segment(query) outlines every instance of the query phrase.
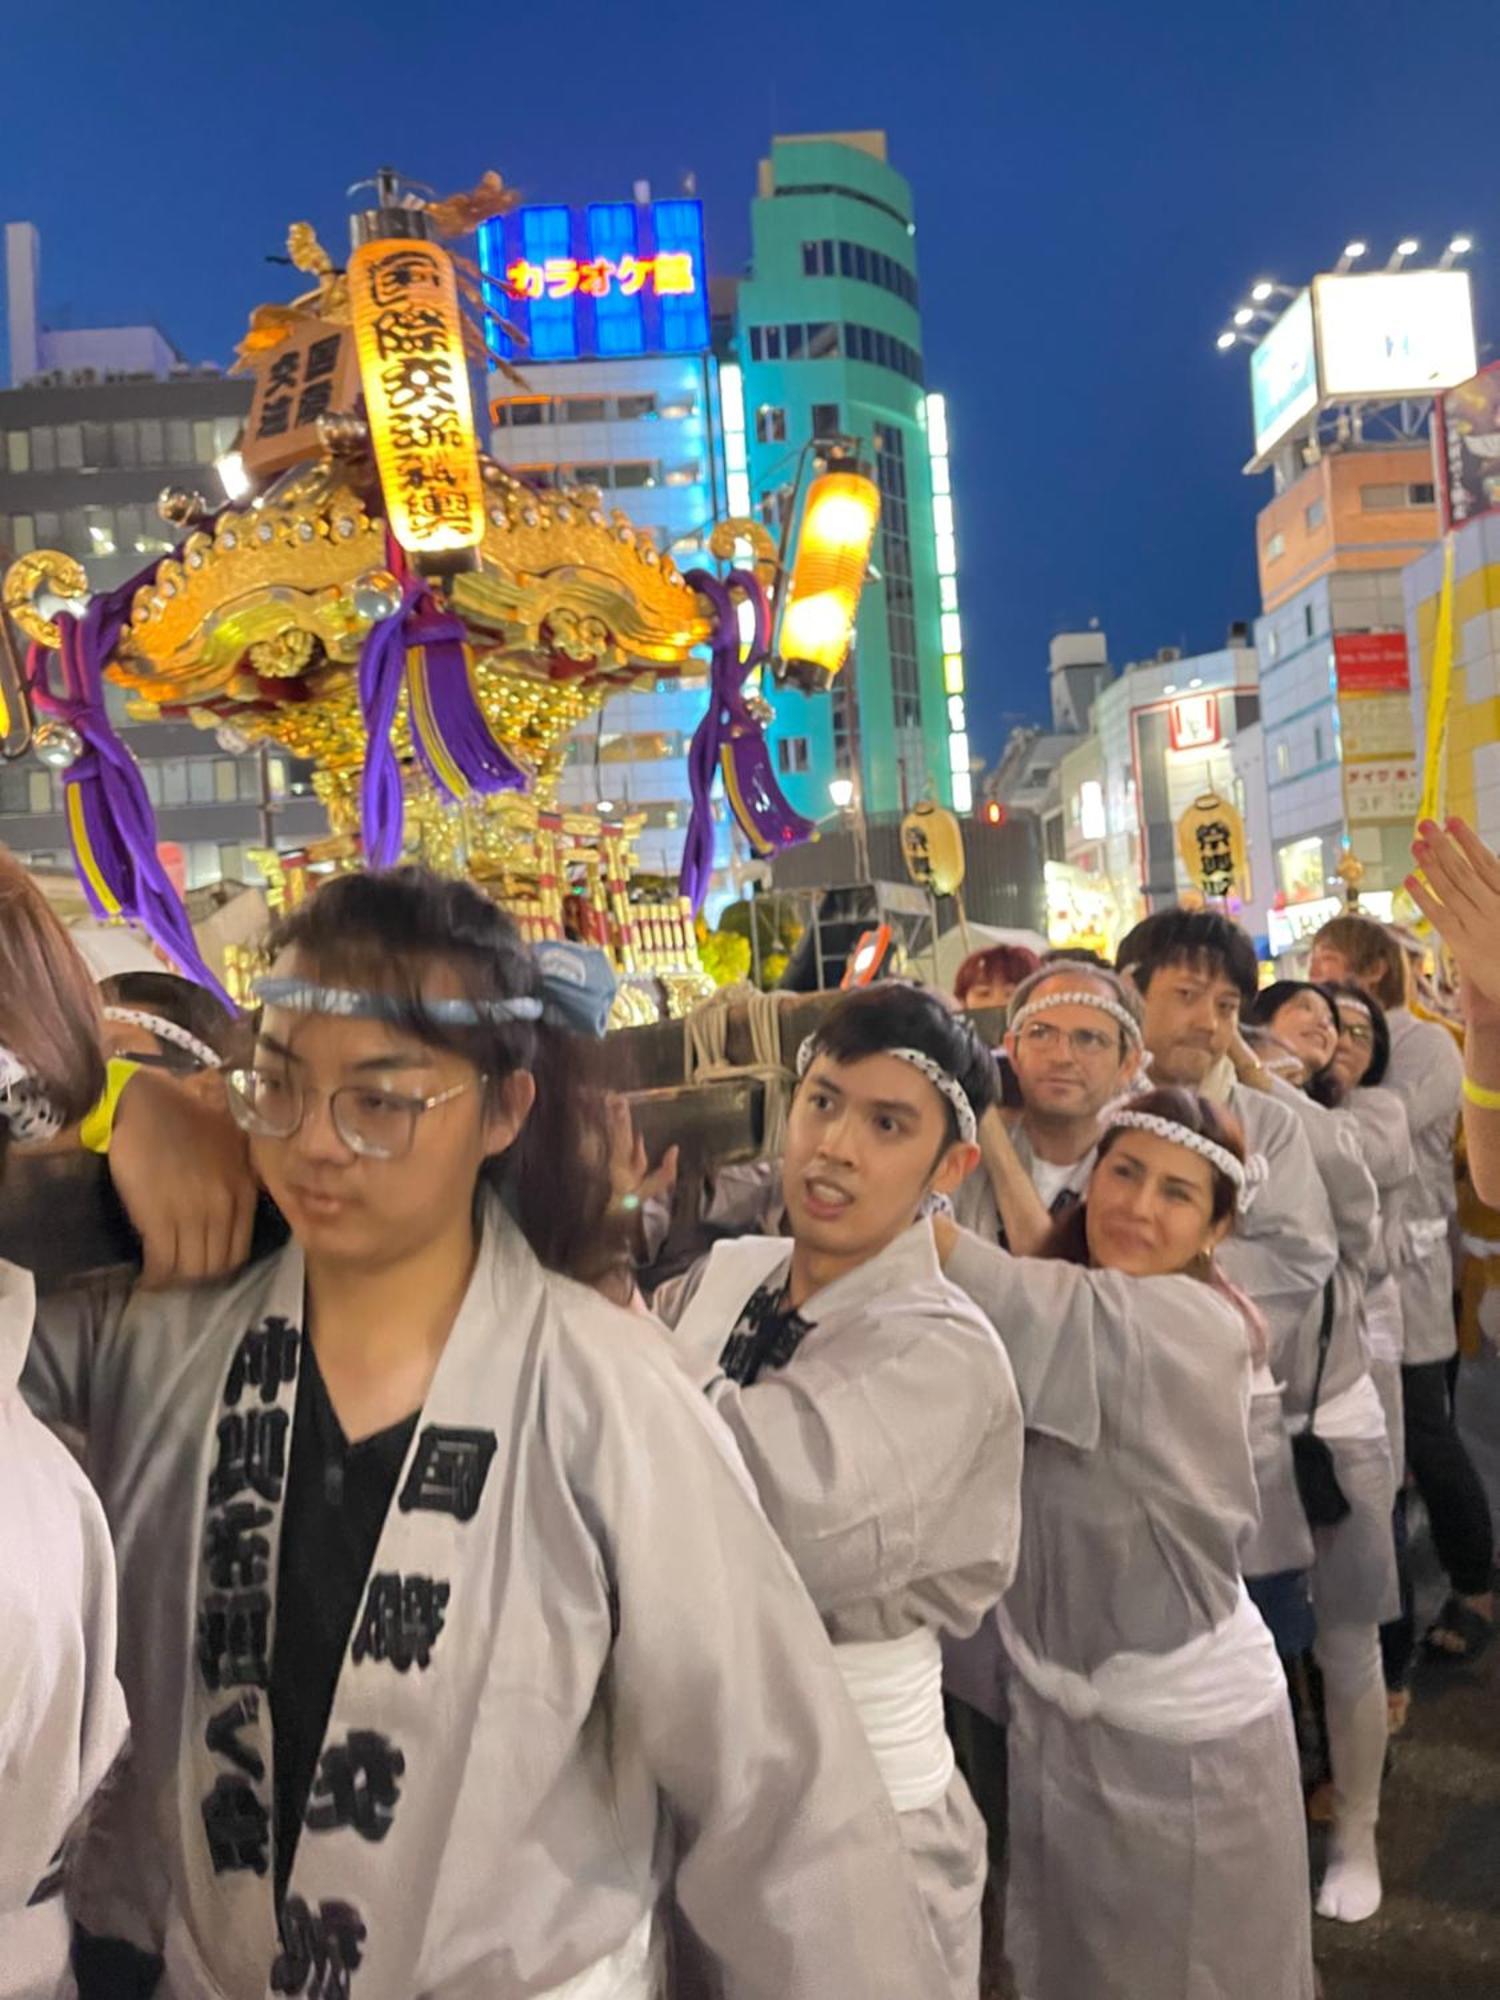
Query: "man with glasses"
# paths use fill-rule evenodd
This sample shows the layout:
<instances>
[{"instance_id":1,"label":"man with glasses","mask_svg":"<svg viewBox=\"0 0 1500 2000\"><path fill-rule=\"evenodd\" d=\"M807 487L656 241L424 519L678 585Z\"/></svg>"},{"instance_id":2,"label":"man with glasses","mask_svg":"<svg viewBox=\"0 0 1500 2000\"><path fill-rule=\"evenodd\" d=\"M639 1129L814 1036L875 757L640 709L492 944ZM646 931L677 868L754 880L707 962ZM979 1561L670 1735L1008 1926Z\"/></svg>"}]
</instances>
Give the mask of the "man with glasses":
<instances>
[{"instance_id":1,"label":"man with glasses","mask_svg":"<svg viewBox=\"0 0 1500 2000\"><path fill-rule=\"evenodd\" d=\"M1022 1108L1011 1133L1011 1146L1052 1216L1062 1214L1080 1198L1093 1163L1104 1107L1131 1088L1142 1062L1139 998L1130 987L1109 969L1068 965L1043 967L1019 986L1012 998L1004 1049L1021 1094ZM1008 1149L1002 1152L981 1125L982 1166L962 1187L955 1205L958 1222L983 1238L1026 1255L1038 1249L1027 1226L1029 1208L1011 1200L1005 1177Z\"/></svg>"}]
</instances>

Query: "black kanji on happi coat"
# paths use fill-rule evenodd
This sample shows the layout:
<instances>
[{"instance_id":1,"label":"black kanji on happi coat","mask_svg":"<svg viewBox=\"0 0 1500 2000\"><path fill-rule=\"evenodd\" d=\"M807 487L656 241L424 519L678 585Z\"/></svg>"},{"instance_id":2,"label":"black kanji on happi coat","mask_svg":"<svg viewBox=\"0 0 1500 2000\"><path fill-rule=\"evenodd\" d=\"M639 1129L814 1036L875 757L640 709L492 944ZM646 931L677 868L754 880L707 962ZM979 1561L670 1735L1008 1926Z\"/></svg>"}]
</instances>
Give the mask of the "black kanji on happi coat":
<instances>
[{"instance_id":1,"label":"black kanji on happi coat","mask_svg":"<svg viewBox=\"0 0 1500 2000\"><path fill-rule=\"evenodd\" d=\"M203 1801L202 1811L211 1859L216 1873L249 1868L264 1876L269 1868L270 1816L266 1806L246 1777L224 1773L217 1776L212 1790Z\"/></svg>"},{"instance_id":2,"label":"black kanji on happi coat","mask_svg":"<svg viewBox=\"0 0 1500 2000\"><path fill-rule=\"evenodd\" d=\"M295 1381L300 1353L301 1331L281 1315L270 1315L244 1336L232 1362L225 1389L224 1402L231 1408L237 1407L247 1386L257 1390L262 1403L269 1406L278 1400L281 1387Z\"/></svg>"},{"instance_id":3,"label":"black kanji on happi coat","mask_svg":"<svg viewBox=\"0 0 1500 2000\"><path fill-rule=\"evenodd\" d=\"M270 1543L264 1531L274 1519L272 1509L250 1501L235 1501L205 1518L204 1559L212 1585L220 1591L258 1587L268 1582Z\"/></svg>"},{"instance_id":4,"label":"black kanji on happi coat","mask_svg":"<svg viewBox=\"0 0 1500 2000\"><path fill-rule=\"evenodd\" d=\"M208 1504L216 1508L248 1490L271 1502L280 1502L284 1482L290 1417L286 1409L252 1407L244 1412L234 1411L220 1419L217 1428L218 1457L210 1477Z\"/></svg>"},{"instance_id":5,"label":"black kanji on happi coat","mask_svg":"<svg viewBox=\"0 0 1500 2000\"><path fill-rule=\"evenodd\" d=\"M367 1659L391 1665L404 1674L414 1666L425 1672L430 1663L432 1649L441 1631L450 1591L449 1583L418 1575L403 1576L397 1573L375 1573L370 1578L364 1607L353 1632L351 1658L356 1665Z\"/></svg>"},{"instance_id":6,"label":"black kanji on happi coat","mask_svg":"<svg viewBox=\"0 0 1500 2000\"><path fill-rule=\"evenodd\" d=\"M367 1928L355 1907L340 1901L322 1901L314 1913L301 1897L289 1896L279 1918L282 1948L273 1966L269 1985L275 1994L304 1996L304 2000L350 2000L352 1974L361 1965Z\"/></svg>"},{"instance_id":7,"label":"black kanji on happi coat","mask_svg":"<svg viewBox=\"0 0 1500 2000\"><path fill-rule=\"evenodd\" d=\"M470 1520L477 1511L490 1464L498 1447L494 1431L428 1425L421 1433L399 1504L402 1511L429 1510L449 1513L462 1522Z\"/></svg>"},{"instance_id":8,"label":"black kanji on happi coat","mask_svg":"<svg viewBox=\"0 0 1500 2000\"><path fill-rule=\"evenodd\" d=\"M251 1690L242 1694L227 1707L211 1717L205 1732L206 1745L211 1752L226 1759L247 1776L259 1782L265 1775L265 1762L258 1749L240 1742L240 1731L257 1728L260 1717L260 1697L258 1692Z\"/></svg>"},{"instance_id":9,"label":"black kanji on happi coat","mask_svg":"<svg viewBox=\"0 0 1500 2000\"><path fill-rule=\"evenodd\" d=\"M754 1383L764 1367L784 1368L814 1324L785 1306L785 1286L768 1284L758 1289L745 1307L720 1356L720 1366L727 1378L745 1387Z\"/></svg>"},{"instance_id":10,"label":"black kanji on happi coat","mask_svg":"<svg viewBox=\"0 0 1500 2000\"><path fill-rule=\"evenodd\" d=\"M212 1691L239 1686L266 1687L269 1683L269 1637L270 1597L264 1589L205 1594L198 1615L198 1663L205 1686Z\"/></svg>"},{"instance_id":11,"label":"black kanji on happi coat","mask_svg":"<svg viewBox=\"0 0 1500 2000\"><path fill-rule=\"evenodd\" d=\"M380 1842L390 1830L400 1793L399 1780L405 1771L405 1755L382 1734L372 1730L353 1730L343 1743L331 1744L322 1751L304 1819L309 1830L321 1832L350 1827L366 1840Z\"/></svg>"}]
</instances>

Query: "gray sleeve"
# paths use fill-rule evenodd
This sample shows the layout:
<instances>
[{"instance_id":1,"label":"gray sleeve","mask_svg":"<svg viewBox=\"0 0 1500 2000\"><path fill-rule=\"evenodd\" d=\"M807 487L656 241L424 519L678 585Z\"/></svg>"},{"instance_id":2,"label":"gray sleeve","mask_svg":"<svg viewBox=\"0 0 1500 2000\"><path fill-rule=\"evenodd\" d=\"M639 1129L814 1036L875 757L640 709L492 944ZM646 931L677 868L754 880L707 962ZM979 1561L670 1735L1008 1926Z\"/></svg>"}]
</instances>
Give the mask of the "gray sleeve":
<instances>
[{"instance_id":1,"label":"gray sleeve","mask_svg":"<svg viewBox=\"0 0 1500 2000\"><path fill-rule=\"evenodd\" d=\"M648 1301L651 1312L669 1328L675 1328L696 1294L709 1262L709 1255L705 1254L678 1276L663 1282L651 1293Z\"/></svg>"},{"instance_id":2,"label":"gray sleeve","mask_svg":"<svg viewBox=\"0 0 1500 2000\"><path fill-rule=\"evenodd\" d=\"M610 1524L609 1564L618 1608L611 1669L618 1726L640 1742L679 1832L676 1903L712 1965L723 2000L824 2000L836 1990L871 2000L927 2000L948 1990L909 1873L897 1824L813 1606L751 1497L741 1490L713 1442L707 1406L663 1363L637 1372L631 1395L636 1422L609 1437L650 1436L652 1450L588 1448L589 1511Z\"/></svg>"},{"instance_id":3,"label":"gray sleeve","mask_svg":"<svg viewBox=\"0 0 1500 2000\"><path fill-rule=\"evenodd\" d=\"M732 1432L763 1508L825 1617L852 1603L893 1595L933 1572L935 1549L949 1548L971 1520L976 1527L965 1555L973 1562L992 1566L993 1601L1003 1594L1013 1576L1022 1443L1021 1406L1005 1359L988 1328L968 1318L954 1319L933 1308L870 1313L857 1365L852 1369L834 1352L822 1357L799 1355L794 1366L767 1373L747 1388L719 1377L709 1390L711 1403Z\"/></svg>"},{"instance_id":4,"label":"gray sleeve","mask_svg":"<svg viewBox=\"0 0 1500 2000\"><path fill-rule=\"evenodd\" d=\"M94 1389L100 1356L118 1332L132 1294L133 1280L120 1279L50 1295L39 1300L32 1339L21 1379L22 1394L37 1417L50 1426L64 1425L87 1435L93 1411Z\"/></svg>"},{"instance_id":5,"label":"gray sleeve","mask_svg":"<svg viewBox=\"0 0 1500 2000\"><path fill-rule=\"evenodd\" d=\"M1358 1128L1351 1114L1324 1109L1278 1079L1274 1094L1300 1118L1328 1198L1341 1260L1357 1278L1367 1270L1377 1242L1379 1203L1375 1181L1365 1161Z\"/></svg>"},{"instance_id":6,"label":"gray sleeve","mask_svg":"<svg viewBox=\"0 0 1500 2000\"><path fill-rule=\"evenodd\" d=\"M1100 1406L1096 1342L1101 1329L1100 1300L1084 1269L1061 1262L1018 1257L962 1231L946 1266L946 1275L964 1290L996 1328L1010 1358L1027 1426L1088 1451L1097 1447L1100 1433Z\"/></svg>"},{"instance_id":7,"label":"gray sleeve","mask_svg":"<svg viewBox=\"0 0 1500 2000\"><path fill-rule=\"evenodd\" d=\"M1273 1352L1300 1327L1310 1302L1332 1274L1338 1262L1338 1240L1327 1194L1309 1141L1296 1114L1268 1096L1249 1103L1254 1093L1237 1093L1232 1107L1245 1124L1251 1155L1260 1154L1265 1162L1248 1207L1216 1254L1224 1274L1259 1307L1270 1325Z\"/></svg>"},{"instance_id":8,"label":"gray sleeve","mask_svg":"<svg viewBox=\"0 0 1500 2000\"><path fill-rule=\"evenodd\" d=\"M1432 1129L1456 1131L1462 1100L1463 1058L1454 1039L1441 1026L1418 1022L1417 1028L1427 1028L1426 1034L1413 1031L1407 1039L1411 1054L1393 1067L1385 1082L1404 1101L1412 1142L1417 1146Z\"/></svg>"}]
</instances>

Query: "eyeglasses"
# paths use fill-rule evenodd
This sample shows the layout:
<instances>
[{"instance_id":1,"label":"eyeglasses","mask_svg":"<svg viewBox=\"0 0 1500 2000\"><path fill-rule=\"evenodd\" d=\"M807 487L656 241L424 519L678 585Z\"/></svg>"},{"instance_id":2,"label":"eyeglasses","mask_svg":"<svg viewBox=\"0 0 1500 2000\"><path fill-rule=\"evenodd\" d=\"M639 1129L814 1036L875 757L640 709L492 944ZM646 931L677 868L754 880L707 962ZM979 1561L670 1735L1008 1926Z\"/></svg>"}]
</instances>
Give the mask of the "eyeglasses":
<instances>
[{"instance_id":1,"label":"eyeglasses","mask_svg":"<svg viewBox=\"0 0 1500 2000\"><path fill-rule=\"evenodd\" d=\"M358 1084L341 1086L326 1094L333 1128L341 1142L360 1157L391 1162L406 1157L412 1146L419 1117L458 1097L484 1080L476 1078L422 1099ZM238 1126L255 1137L288 1139L301 1129L309 1104L325 1094L305 1086L295 1076L280 1071L238 1068L227 1072L227 1104Z\"/></svg>"},{"instance_id":2,"label":"eyeglasses","mask_svg":"<svg viewBox=\"0 0 1500 2000\"><path fill-rule=\"evenodd\" d=\"M1051 1023L1034 1019L1020 1030L1019 1041L1037 1054L1056 1053L1064 1043L1073 1055L1080 1058L1096 1058L1109 1053L1119 1045L1115 1032L1083 1028L1063 1030Z\"/></svg>"},{"instance_id":3,"label":"eyeglasses","mask_svg":"<svg viewBox=\"0 0 1500 2000\"><path fill-rule=\"evenodd\" d=\"M1360 1046L1372 1046L1374 1040L1373 1029L1368 1023L1341 1021L1339 1028L1340 1039L1347 1039Z\"/></svg>"}]
</instances>

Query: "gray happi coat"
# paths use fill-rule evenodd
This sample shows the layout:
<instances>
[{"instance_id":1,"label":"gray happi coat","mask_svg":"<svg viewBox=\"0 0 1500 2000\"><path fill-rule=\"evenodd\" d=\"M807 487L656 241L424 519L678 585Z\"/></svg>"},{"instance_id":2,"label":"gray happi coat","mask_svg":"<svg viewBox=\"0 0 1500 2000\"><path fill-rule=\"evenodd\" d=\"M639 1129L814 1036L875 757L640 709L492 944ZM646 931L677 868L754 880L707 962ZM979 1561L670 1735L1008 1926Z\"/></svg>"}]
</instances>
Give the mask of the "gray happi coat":
<instances>
[{"instance_id":1,"label":"gray happi coat","mask_svg":"<svg viewBox=\"0 0 1500 2000\"><path fill-rule=\"evenodd\" d=\"M1463 1060L1456 1042L1446 1029L1400 1008L1388 1012L1392 1054L1385 1084L1405 1105L1416 1168L1404 1206L1404 1227L1396 1271L1402 1300L1405 1365L1414 1366L1449 1360L1456 1351L1453 1260L1450 1233L1457 1206L1454 1151L1461 1108Z\"/></svg>"},{"instance_id":2,"label":"gray happi coat","mask_svg":"<svg viewBox=\"0 0 1500 2000\"><path fill-rule=\"evenodd\" d=\"M351 1908L363 1932L349 2000L527 2000L575 1981L640 1935L670 1884L726 1995L746 2000L909 2000L945 1993L890 1807L818 1620L697 1395L640 1320L542 1268L512 1223L491 1206L472 1281L429 1391L372 1567L370 1594L339 1681L324 1747L379 1730L404 1760L388 1827L306 1817L286 1898L301 1914L281 1992L324 1992L308 1939ZM25 1384L36 1409L80 1427L116 1539L122 1586L122 1670L136 1732L124 1782L91 1834L71 1897L88 1928L166 1952L171 2000L264 2000L278 1945L270 1872L251 1865L252 1797L214 1849L205 1840L207 1788L252 1791L273 1752L245 1617L230 1656L201 1594L213 1563L204 1512L247 1425L286 1421L300 1352L303 1280L294 1246L218 1288L156 1295L107 1290L48 1303ZM380 1583L386 1611L431 1599L441 1579L443 1615L409 1648L405 1624L365 1626ZM280 1503L279 1449L255 1457L251 1507ZM276 1522L257 1578L274 1595ZM206 1704L227 1703L206 1740L194 1732Z\"/></svg>"},{"instance_id":3,"label":"gray happi coat","mask_svg":"<svg viewBox=\"0 0 1500 2000\"><path fill-rule=\"evenodd\" d=\"M1298 1112L1273 1096L1233 1082L1226 1093L1227 1106L1244 1128L1251 1175L1248 1203L1215 1256L1222 1271L1265 1316L1270 1340L1270 1374L1284 1387L1316 1365L1317 1311L1324 1285L1338 1266L1337 1234L1324 1185ZM1294 1480L1288 1420L1282 1397L1269 1389L1264 1375L1250 1407L1250 1433L1259 1502L1258 1516L1242 1553L1245 1575L1257 1577L1311 1567L1314 1546Z\"/></svg>"},{"instance_id":4,"label":"gray happi coat","mask_svg":"<svg viewBox=\"0 0 1500 2000\"><path fill-rule=\"evenodd\" d=\"M1251 1378L1246 1325L1220 1293L1190 1277L1138 1279L1053 1261L1020 1259L963 1235L946 1268L997 1326L1011 1356L1027 1422L1020 1567L1005 1606L1020 1636L1042 1659L1086 1675L1121 1651L1171 1652L1224 1622L1239 1600L1239 1549L1257 1514L1256 1486L1246 1427ZM1279 1711L1211 1742L1171 1743L1100 1720L1073 1721L1012 1675L1009 1743L1010 1857L1007 1947L1028 2000L1311 2000L1312 1978L1305 1828L1289 1711Z\"/></svg>"},{"instance_id":5,"label":"gray happi coat","mask_svg":"<svg viewBox=\"0 0 1500 2000\"><path fill-rule=\"evenodd\" d=\"M787 1241L748 1237L716 1246L693 1270L658 1290L653 1307L673 1329L678 1350L730 1429L766 1510L836 1643L897 1639L922 1626L940 1635L971 1633L1010 1583L1017 1555L1022 1416L1007 1358L986 1319L938 1266L930 1224L923 1220L865 1264L807 1299L801 1311L812 1326L787 1363L743 1387L723 1379L718 1360L739 1313L762 1283L781 1281L793 1250ZM978 1916L986 1869L985 1830L957 1772L943 1801L898 1816L934 1931L942 1947L954 2000L973 2000L978 1972ZM739 1260L745 1271L737 1306L726 1316L693 1311L715 1261Z\"/></svg>"},{"instance_id":6,"label":"gray happi coat","mask_svg":"<svg viewBox=\"0 0 1500 2000\"><path fill-rule=\"evenodd\" d=\"M1363 1435L1327 1437L1338 1480L1352 1511L1340 1524L1314 1529L1313 1597L1320 1620L1330 1623L1378 1624L1398 1615L1400 1606L1391 1519L1396 1487L1382 1409L1371 1377L1367 1426ZM1333 1312L1327 1358L1319 1391L1319 1411L1371 1375L1363 1334L1365 1291L1372 1262L1380 1253L1379 1202L1374 1178L1366 1165L1359 1127L1351 1113L1325 1109L1278 1079L1274 1092L1301 1120L1327 1194L1339 1248L1339 1261L1333 1276ZM1321 1297L1308 1306L1303 1325L1272 1359L1277 1375L1286 1383L1285 1414L1293 1429L1302 1429L1311 1411L1323 1307Z\"/></svg>"}]
</instances>

